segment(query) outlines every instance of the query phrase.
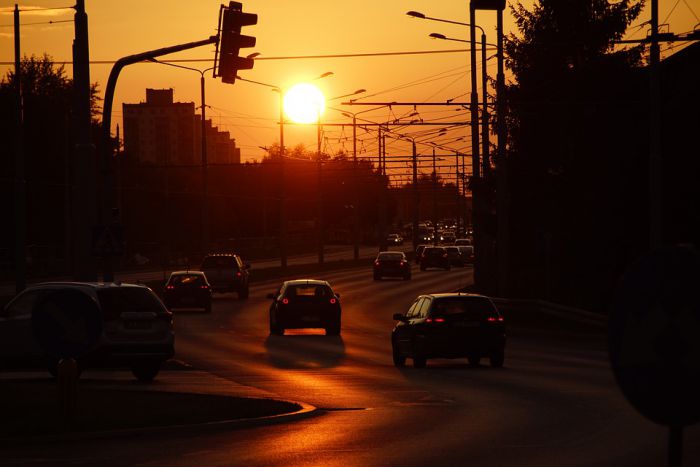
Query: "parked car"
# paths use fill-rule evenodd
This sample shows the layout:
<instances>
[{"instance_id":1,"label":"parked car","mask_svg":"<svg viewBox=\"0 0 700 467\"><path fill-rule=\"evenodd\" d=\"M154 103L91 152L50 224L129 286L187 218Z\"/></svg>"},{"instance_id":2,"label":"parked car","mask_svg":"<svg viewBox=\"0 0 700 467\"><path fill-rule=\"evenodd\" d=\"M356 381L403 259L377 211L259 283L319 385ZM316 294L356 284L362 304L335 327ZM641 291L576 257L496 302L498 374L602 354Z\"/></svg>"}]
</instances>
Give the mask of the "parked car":
<instances>
[{"instance_id":1,"label":"parked car","mask_svg":"<svg viewBox=\"0 0 700 467\"><path fill-rule=\"evenodd\" d=\"M70 355L76 357L80 369L92 366L128 366L136 378L142 381L152 381L158 373L162 364L174 355L174 339L172 315L150 288L141 285L109 283L66 282L48 282L29 286L5 306L0 317L0 361L9 366L43 364L55 375L59 358ZM72 333L81 337L77 340L62 338ZM79 328L71 329L72 323L79 323ZM54 331L62 327L60 334Z\"/></svg>"},{"instance_id":2,"label":"parked car","mask_svg":"<svg viewBox=\"0 0 700 467\"><path fill-rule=\"evenodd\" d=\"M339 335L341 331L341 307L339 294L334 293L329 283L321 280L300 279L296 280L285 281L277 292L266 295L273 300L269 310L270 334L283 335L286 329L315 328L324 328L327 335Z\"/></svg>"},{"instance_id":3,"label":"parked car","mask_svg":"<svg viewBox=\"0 0 700 467\"><path fill-rule=\"evenodd\" d=\"M204 272L212 289L212 293L216 293L237 292L239 299L247 299L249 295L249 274L250 264L243 262L239 255L233 254L211 254L204 258L199 269Z\"/></svg>"},{"instance_id":4,"label":"parked car","mask_svg":"<svg viewBox=\"0 0 700 467\"><path fill-rule=\"evenodd\" d=\"M449 271L451 268L448 255L444 247L439 247L429 246L424 249L420 258L420 267L421 271L425 271L428 268L441 268Z\"/></svg>"},{"instance_id":5,"label":"parked car","mask_svg":"<svg viewBox=\"0 0 700 467\"><path fill-rule=\"evenodd\" d=\"M465 246L472 245L472 240L468 238L458 238L460 239L456 239L454 243L454 246Z\"/></svg>"},{"instance_id":6,"label":"parked car","mask_svg":"<svg viewBox=\"0 0 700 467\"><path fill-rule=\"evenodd\" d=\"M389 234L387 238L387 243L390 245L403 245L404 240L403 237L398 234Z\"/></svg>"},{"instance_id":7,"label":"parked car","mask_svg":"<svg viewBox=\"0 0 700 467\"><path fill-rule=\"evenodd\" d=\"M450 245L454 244L455 240L455 235L453 231L450 231L446 230L441 233L440 238L441 243L445 244L446 245Z\"/></svg>"},{"instance_id":8,"label":"parked car","mask_svg":"<svg viewBox=\"0 0 700 467\"><path fill-rule=\"evenodd\" d=\"M449 293L424 295L418 296L406 313L397 313L392 316L398 322L391 335L393 361L396 366L404 366L406 358L411 358L415 367L425 367L428 358L467 358L470 364L477 365L481 358L488 357L493 367L503 367L506 336L504 319L490 299L482 295Z\"/></svg>"},{"instance_id":9,"label":"parked car","mask_svg":"<svg viewBox=\"0 0 700 467\"><path fill-rule=\"evenodd\" d=\"M449 262L451 266L463 267L465 264L464 259L459 248L454 246L446 246L445 249L448 255Z\"/></svg>"},{"instance_id":10,"label":"parked car","mask_svg":"<svg viewBox=\"0 0 700 467\"><path fill-rule=\"evenodd\" d=\"M385 251L379 253L373 265L373 277L375 281L379 280L383 277L391 276L392 277L401 277L405 280L411 280L411 266L403 252L391 252Z\"/></svg>"},{"instance_id":11,"label":"parked car","mask_svg":"<svg viewBox=\"0 0 700 467\"><path fill-rule=\"evenodd\" d=\"M211 312L212 302L212 296L211 287L205 275L202 271L174 271L170 275L165 287L164 294L164 304L171 310L178 308L202 308L206 312Z\"/></svg>"},{"instance_id":12,"label":"parked car","mask_svg":"<svg viewBox=\"0 0 700 467\"><path fill-rule=\"evenodd\" d=\"M461 253L463 261L464 261L465 265L468 264L473 264L475 260L474 247L465 245L464 246L460 246L458 247Z\"/></svg>"}]
</instances>

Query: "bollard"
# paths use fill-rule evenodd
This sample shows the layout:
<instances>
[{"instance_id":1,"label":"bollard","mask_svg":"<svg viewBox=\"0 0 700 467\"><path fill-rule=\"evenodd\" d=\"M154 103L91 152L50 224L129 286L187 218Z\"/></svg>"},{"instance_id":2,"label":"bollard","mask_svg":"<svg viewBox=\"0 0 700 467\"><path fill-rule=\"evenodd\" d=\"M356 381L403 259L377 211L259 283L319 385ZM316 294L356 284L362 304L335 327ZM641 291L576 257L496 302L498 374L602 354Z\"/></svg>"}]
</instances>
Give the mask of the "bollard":
<instances>
[{"instance_id":1,"label":"bollard","mask_svg":"<svg viewBox=\"0 0 700 467\"><path fill-rule=\"evenodd\" d=\"M57 378L60 414L64 427L68 427L72 426L74 420L77 402L78 363L74 358L63 358L58 362L57 371Z\"/></svg>"}]
</instances>

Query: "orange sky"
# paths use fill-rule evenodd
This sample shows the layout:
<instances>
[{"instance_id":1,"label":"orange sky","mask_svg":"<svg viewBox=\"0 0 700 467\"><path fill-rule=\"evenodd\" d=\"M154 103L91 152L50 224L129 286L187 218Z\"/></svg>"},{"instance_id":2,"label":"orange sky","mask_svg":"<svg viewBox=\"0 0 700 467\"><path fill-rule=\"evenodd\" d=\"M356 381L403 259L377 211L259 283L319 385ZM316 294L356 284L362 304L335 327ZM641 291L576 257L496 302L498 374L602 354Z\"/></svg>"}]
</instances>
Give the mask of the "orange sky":
<instances>
[{"instance_id":1,"label":"orange sky","mask_svg":"<svg viewBox=\"0 0 700 467\"><path fill-rule=\"evenodd\" d=\"M469 33L465 27L409 18L404 12L417 9L429 16L468 22L468 2L453 0L355 0L351 2L311 0L243 1L243 11L259 14L258 25L245 28L244 33L257 37L257 46L243 53L261 53L254 69L240 73L245 78L286 87L330 71L335 75L315 82L329 98L349 93L359 88L367 89L367 101L401 101L438 102L453 98L464 101L468 90L468 58L466 53L360 58L308 59L271 59L289 56L462 49L466 44L429 39L428 33L439 32L451 37L467 39ZM113 60L126 55L185 42L203 39L215 33L220 0L122 0L118 1L86 0L90 32L90 54L92 60ZM243 160L261 159L265 152L258 148L278 141L278 95L264 87L244 82L228 85L209 77L206 83L208 114L221 129L229 130L241 148ZM138 64L126 68L122 73L116 90L113 121L121 124L121 102L135 103L145 100L145 88L174 88L176 101L193 102L199 107L199 77L197 73L156 64ZM28 25L35 22L72 19L72 10L55 10L41 13L26 12L22 14L23 29L21 37L23 55L49 53L56 61L70 61L73 23ZM0 19L0 74L5 75L13 56L12 17L11 12L1 11ZM682 0L671 13L668 20L672 32L689 32L698 21ZM351 131L327 127L324 132L324 148L331 153L342 148L352 150ZM289 125L284 128L286 146L303 143L311 150L316 146L316 130ZM418 108L422 119L443 118L447 121L468 120L468 115L453 108ZM495 41L495 12L477 13L477 21L486 31L489 42ZM395 108L364 114L376 121L384 121L410 113L412 108ZM60 7L72 4L73 0L30 0L18 2L21 9L32 7ZM190 58L213 59L213 47L204 47L162 58ZM93 64L90 79L104 88L111 65ZM366 154L376 151L375 136L363 135L360 149ZM663 21L671 11L677 0L660 0L660 16ZM337 111L327 110L322 120L336 123L349 121ZM450 132L445 138L468 137L467 127ZM404 154L408 149L402 142L389 145L391 151ZM700 0L686 0L696 13L700 15ZM0 10L11 10L15 2L0 0ZM515 31L508 11L505 23L506 32ZM450 147L465 151L468 145L460 141ZM200 62L185 65L203 69L212 65ZM490 60L488 70L495 77L495 60ZM640 28L632 37L643 38L646 29ZM646 10L636 23L647 20L650 14ZM431 77L437 78L427 83L413 84ZM367 107L356 107L347 110L360 111ZM428 148L418 148L427 155Z\"/></svg>"}]
</instances>

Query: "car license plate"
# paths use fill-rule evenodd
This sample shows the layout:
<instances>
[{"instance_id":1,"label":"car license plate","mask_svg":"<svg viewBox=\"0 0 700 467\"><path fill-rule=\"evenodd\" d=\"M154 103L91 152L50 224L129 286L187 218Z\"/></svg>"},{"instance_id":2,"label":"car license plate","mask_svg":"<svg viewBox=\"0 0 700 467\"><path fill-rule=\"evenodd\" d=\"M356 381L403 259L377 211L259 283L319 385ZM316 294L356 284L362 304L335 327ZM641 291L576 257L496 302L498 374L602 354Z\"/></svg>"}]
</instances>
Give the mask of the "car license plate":
<instances>
[{"instance_id":1,"label":"car license plate","mask_svg":"<svg viewBox=\"0 0 700 467\"><path fill-rule=\"evenodd\" d=\"M479 327L480 323L478 321L470 322L461 322L455 323L456 328L457 327L468 328L474 328Z\"/></svg>"},{"instance_id":2,"label":"car license plate","mask_svg":"<svg viewBox=\"0 0 700 467\"><path fill-rule=\"evenodd\" d=\"M138 321L125 321L125 328L128 329L150 329L151 327L151 322L149 321L140 320Z\"/></svg>"}]
</instances>

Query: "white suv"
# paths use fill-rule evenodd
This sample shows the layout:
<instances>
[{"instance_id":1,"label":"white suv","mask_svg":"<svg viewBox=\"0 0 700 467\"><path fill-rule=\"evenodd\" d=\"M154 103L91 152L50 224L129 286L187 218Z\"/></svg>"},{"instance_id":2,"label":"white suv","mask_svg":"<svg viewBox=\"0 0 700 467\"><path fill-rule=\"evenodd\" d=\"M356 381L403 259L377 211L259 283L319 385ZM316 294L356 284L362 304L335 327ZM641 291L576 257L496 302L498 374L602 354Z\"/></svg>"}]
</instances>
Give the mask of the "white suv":
<instances>
[{"instance_id":1,"label":"white suv","mask_svg":"<svg viewBox=\"0 0 700 467\"><path fill-rule=\"evenodd\" d=\"M39 362L46 363L50 372L55 373L57 360L69 356L77 358L80 368L91 366L128 366L136 378L142 381L152 381L158 373L163 362L174 356L174 339L172 315L150 288L141 285L109 283L65 282L49 282L30 286L8 303L0 314L0 362L10 365L24 365Z\"/></svg>"}]
</instances>

